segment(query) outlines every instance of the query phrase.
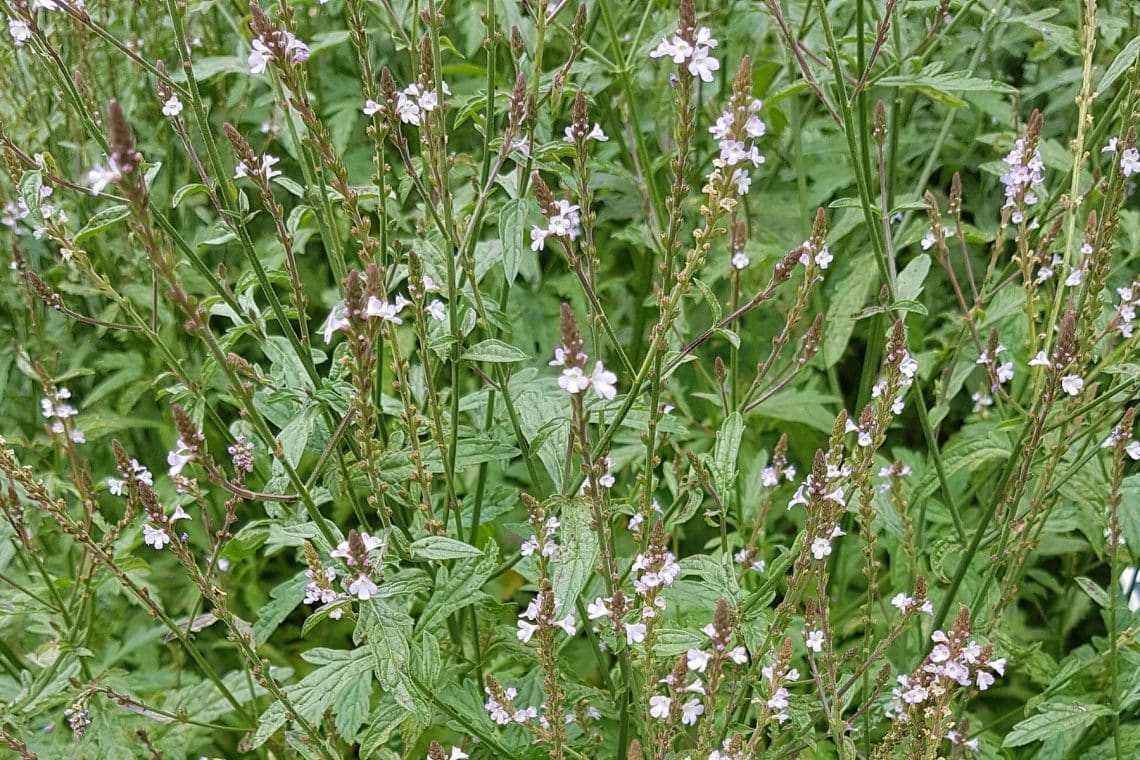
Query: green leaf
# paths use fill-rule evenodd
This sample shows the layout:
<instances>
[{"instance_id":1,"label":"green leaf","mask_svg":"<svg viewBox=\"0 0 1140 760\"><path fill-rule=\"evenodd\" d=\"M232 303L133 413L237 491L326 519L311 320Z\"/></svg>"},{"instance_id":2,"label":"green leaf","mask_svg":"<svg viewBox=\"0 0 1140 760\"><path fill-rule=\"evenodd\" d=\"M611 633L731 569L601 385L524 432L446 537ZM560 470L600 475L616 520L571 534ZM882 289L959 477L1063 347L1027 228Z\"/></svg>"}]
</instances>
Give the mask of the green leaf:
<instances>
[{"instance_id":1,"label":"green leaf","mask_svg":"<svg viewBox=\"0 0 1140 760\"><path fill-rule=\"evenodd\" d=\"M92 216L83 227L75 234L74 241L77 245L90 237L110 227L129 216L130 211L128 206L119 204L106 208Z\"/></svg>"},{"instance_id":2,"label":"green leaf","mask_svg":"<svg viewBox=\"0 0 1140 760\"><path fill-rule=\"evenodd\" d=\"M320 723L325 713L331 709L336 720L336 726L348 736L353 736L367 715L371 681L369 674L373 664L367 648L340 650L317 648L302 653L303 659L319 667L296 684L285 689L290 701L299 714L310 722ZM252 749L262 745L287 722L283 704L275 701L262 715L252 739Z\"/></svg>"},{"instance_id":3,"label":"green leaf","mask_svg":"<svg viewBox=\"0 0 1140 760\"><path fill-rule=\"evenodd\" d=\"M1134 63L1140 51L1140 36L1131 39L1116 57L1107 69L1096 86L1096 91L1102 94Z\"/></svg>"},{"instance_id":4,"label":"green leaf","mask_svg":"<svg viewBox=\"0 0 1140 760\"><path fill-rule=\"evenodd\" d=\"M425 630L455 611L474 603L476 599L476 593L494 572L498 559L497 543L487 544L482 557L462 560L451 568L440 568L436 584L416 624L416 631Z\"/></svg>"},{"instance_id":5,"label":"green leaf","mask_svg":"<svg viewBox=\"0 0 1140 760\"><path fill-rule=\"evenodd\" d=\"M713 454L713 479L722 500L727 500L737 476L737 470L736 465L742 438L743 428L743 416L738 412L733 411L725 420L716 435Z\"/></svg>"},{"instance_id":6,"label":"green leaf","mask_svg":"<svg viewBox=\"0 0 1140 760\"><path fill-rule=\"evenodd\" d=\"M303 600L308 579L302 571L290 579L270 590L270 601L261 607L257 613L253 628L254 641L259 645L264 645L281 624Z\"/></svg>"},{"instance_id":7,"label":"green leaf","mask_svg":"<svg viewBox=\"0 0 1140 760\"><path fill-rule=\"evenodd\" d=\"M967 103L951 93L972 92L1010 94L1017 91L1010 85L997 81L973 77L967 71L949 72L941 72L942 62L935 62L927 65L920 73L891 76L879 79L875 84L885 87L898 87L904 90L911 89L923 93L935 101L953 107L964 107Z\"/></svg>"},{"instance_id":8,"label":"green leaf","mask_svg":"<svg viewBox=\"0 0 1140 760\"><path fill-rule=\"evenodd\" d=\"M838 280L841 284L832 295L824 322L825 330L822 349L824 362L826 367L834 366L842 357L854 329L856 318L856 313L866 300L878 276L878 272L871 259L871 255L867 254L850 259L846 269L840 273Z\"/></svg>"},{"instance_id":9,"label":"green leaf","mask_svg":"<svg viewBox=\"0 0 1140 760\"><path fill-rule=\"evenodd\" d=\"M528 207L525 199L513 199L506 202L500 212L499 223L499 233L503 246L502 252L504 272L507 284L512 285L517 276L524 252L524 243L523 238Z\"/></svg>"},{"instance_id":10,"label":"green leaf","mask_svg":"<svg viewBox=\"0 0 1140 760\"><path fill-rule=\"evenodd\" d=\"M835 419L835 414L824 405L836 403L835 397L810 390L794 390L790 389L781 392L761 404L749 413L786 422L802 424L824 433L830 433Z\"/></svg>"},{"instance_id":11,"label":"green leaf","mask_svg":"<svg viewBox=\"0 0 1140 760\"><path fill-rule=\"evenodd\" d=\"M359 738L362 757L373 757L378 750L389 742L393 734L412 714L394 700L384 699L367 720L368 728Z\"/></svg>"},{"instance_id":12,"label":"green leaf","mask_svg":"<svg viewBox=\"0 0 1140 760\"><path fill-rule=\"evenodd\" d=\"M411 694L407 673L410 657L410 637L413 623L407 613L384 600L375 597L361 603L358 622L353 635L354 643L365 642L371 656L372 668L384 689L393 694L399 704L410 710L415 709L416 703Z\"/></svg>"},{"instance_id":13,"label":"green leaf","mask_svg":"<svg viewBox=\"0 0 1140 760\"><path fill-rule=\"evenodd\" d=\"M555 596L562 601L564 610L571 610L593 574L598 557L599 547L596 532L591 528L592 519L588 502L576 499L568 502L561 508L559 534L560 552L553 564L552 582Z\"/></svg>"},{"instance_id":14,"label":"green leaf","mask_svg":"<svg viewBox=\"0 0 1140 760\"><path fill-rule=\"evenodd\" d=\"M429 536L412 542L409 548L412 557L433 560L446 560L470 557L481 556L482 552L476 547L458 540L440 536Z\"/></svg>"},{"instance_id":15,"label":"green leaf","mask_svg":"<svg viewBox=\"0 0 1140 760\"><path fill-rule=\"evenodd\" d=\"M920 254L909 263L898 276L896 290L897 299L903 301L916 301L923 289L923 284L930 270L931 260L927 254Z\"/></svg>"},{"instance_id":16,"label":"green leaf","mask_svg":"<svg viewBox=\"0 0 1140 760\"><path fill-rule=\"evenodd\" d=\"M181 186L175 193L171 202L171 207L177 209L186 198L194 195L207 193L209 188L204 183L192 183Z\"/></svg>"},{"instance_id":17,"label":"green leaf","mask_svg":"<svg viewBox=\"0 0 1140 760\"><path fill-rule=\"evenodd\" d=\"M1039 714L1032 716L1016 724L1006 736L1003 742L1002 747L1020 747L1036 741L1042 741L1064 734L1081 731L1102 717L1111 715L1112 711L1104 706L1057 702L1043 704L1039 706Z\"/></svg>"},{"instance_id":18,"label":"green leaf","mask_svg":"<svg viewBox=\"0 0 1140 760\"><path fill-rule=\"evenodd\" d=\"M1107 608L1111 605L1108 595L1096 582L1089 578L1080 576L1075 579L1079 587L1095 602L1102 608Z\"/></svg>"},{"instance_id":19,"label":"green leaf","mask_svg":"<svg viewBox=\"0 0 1140 760\"><path fill-rule=\"evenodd\" d=\"M496 339L489 339L480 342L470 347L463 353L462 358L471 361L479 361L495 363L512 363L524 361L530 358L528 354L521 349Z\"/></svg>"}]
</instances>

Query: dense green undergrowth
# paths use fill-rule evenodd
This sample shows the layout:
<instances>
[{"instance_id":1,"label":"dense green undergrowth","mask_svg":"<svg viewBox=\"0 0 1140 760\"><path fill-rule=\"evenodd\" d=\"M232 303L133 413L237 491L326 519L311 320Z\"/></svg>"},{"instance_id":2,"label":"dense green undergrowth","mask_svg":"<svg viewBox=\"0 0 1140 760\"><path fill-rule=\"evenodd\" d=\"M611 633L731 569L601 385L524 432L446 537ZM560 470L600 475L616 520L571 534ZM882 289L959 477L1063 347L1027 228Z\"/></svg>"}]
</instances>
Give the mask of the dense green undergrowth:
<instances>
[{"instance_id":1,"label":"dense green undergrowth","mask_svg":"<svg viewBox=\"0 0 1140 760\"><path fill-rule=\"evenodd\" d=\"M1140 753L1139 561L1140 479L1132 405L1140 394L1135 312L1140 299L1137 115L1140 104L1140 29L1134 4L869 0L586 0L281 0L0 0L7 31L0 49L0 326L0 736L14 757L709 758L1131 758Z\"/></svg>"}]
</instances>

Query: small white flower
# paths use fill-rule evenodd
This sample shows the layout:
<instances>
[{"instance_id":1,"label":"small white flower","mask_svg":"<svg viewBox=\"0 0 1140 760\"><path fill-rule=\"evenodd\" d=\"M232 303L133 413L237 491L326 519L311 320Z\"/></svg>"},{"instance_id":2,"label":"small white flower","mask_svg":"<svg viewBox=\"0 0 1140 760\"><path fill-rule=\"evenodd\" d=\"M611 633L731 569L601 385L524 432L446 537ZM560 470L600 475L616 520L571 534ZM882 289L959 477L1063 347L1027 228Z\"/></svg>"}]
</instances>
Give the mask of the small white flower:
<instances>
[{"instance_id":1,"label":"small white flower","mask_svg":"<svg viewBox=\"0 0 1140 760\"><path fill-rule=\"evenodd\" d=\"M1040 366L1049 367L1050 363L1047 355L1044 350L1040 350L1028 363L1029 366Z\"/></svg>"},{"instance_id":2,"label":"small white flower","mask_svg":"<svg viewBox=\"0 0 1140 760\"><path fill-rule=\"evenodd\" d=\"M686 654L688 670L705 673L710 659L710 655L705 651L693 648L688 650Z\"/></svg>"},{"instance_id":3,"label":"small white flower","mask_svg":"<svg viewBox=\"0 0 1140 760\"><path fill-rule=\"evenodd\" d=\"M731 263L734 268L738 270L743 270L749 265L749 257L744 252L737 252L732 256Z\"/></svg>"},{"instance_id":4,"label":"small white flower","mask_svg":"<svg viewBox=\"0 0 1140 760\"><path fill-rule=\"evenodd\" d=\"M538 629L538 625L527 621L523 619L519 619L517 622L518 629L517 634L518 639L524 643L529 643L534 634Z\"/></svg>"},{"instance_id":5,"label":"small white flower","mask_svg":"<svg viewBox=\"0 0 1140 760\"><path fill-rule=\"evenodd\" d=\"M610 371L606 370L601 361L597 361L594 369L591 375L590 380L598 396L606 400L612 400L616 395L616 386L617 378L616 374Z\"/></svg>"},{"instance_id":6,"label":"small white flower","mask_svg":"<svg viewBox=\"0 0 1140 760\"><path fill-rule=\"evenodd\" d=\"M832 553L832 548L829 540L821 537L817 537L812 541L811 550L813 557L817 560L822 560Z\"/></svg>"},{"instance_id":7,"label":"small white flower","mask_svg":"<svg viewBox=\"0 0 1140 760\"><path fill-rule=\"evenodd\" d=\"M668 716L670 707L672 700L669 696L655 695L650 698L650 713L652 717L659 719L664 719Z\"/></svg>"},{"instance_id":8,"label":"small white flower","mask_svg":"<svg viewBox=\"0 0 1140 760\"><path fill-rule=\"evenodd\" d=\"M163 103L162 114L168 117L177 117L182 111L184 106L176 94L172 94L170 98Z\"/></svg>"},{"instance_id":9,"label":"small white flower","mask_svg":"<svg viewBox=\"0 0 1140 760\"><path fill-rule=\"evenodd\" d=\"M1128 148L1121 153L1120 162L1120 166L1123 176L1128 177L1140 172L1140 150L1133 148Z\"/></svg>"},{"instance_id":10,"label":"small white flower","mask_svg":"<svg viewBox=\"0 0 1140 760\"><path fill-rule=\"evenodd\" d=\"M907 594L900 592L893 597L891 601L891 605L904 612L915 603L915 600Z\"/></svg>"},{"instance_id":11,"label":"small white flower","mask_svg":"<svg viewBox=\"0 0 1140 760\"><path fill-rule=\"evenodd\" d=\"M571 394L575 394L585 390L590 384L591 378L584 375L581 367L566 367L559 378L558 383L559 387Z\"/></svg>"},{"instance_id":12,"label":"small white flower","mask_svg":"<svg viewBox=\"0 0 1140 760\"><path fill-rule=\"evenodd\" d=\"M587 615L588 619L593 620L605 617L608 618L612 614L607 605L607 599L598 596L595 600L587 605Z\"/></svg>"},{"instance_id":13,"label":"small white flower","mask_svg":"<svg viewBox=\"0 0 1140 760\"><path fill-rule=\"evenodd\" d=\"M635 643L641 643L645 640L646 632L646 623L639 623L626 624L626 631L627 645L631 646Z\"/></svg>"},{"instance_id":14,"label":"small white flower","mask_svg":"<svg viewBox=\"0 0 1140 760\"><path fill-rule=\"evenodd\" d=\"M1102 148L1101 153L1114 153L1117 151L1118 139L1117 137L1113 137L1109 139L1107 144Z\"/></svg>"},{"instance_id":15,"label":"small white flower","mask_svg":"<svg viewBox=\"0 0 1140 760\"><path fill-rule=\"evenodd\" d=\"M9 32L16 45L20 46L30 39L32 35L30 27L24 20L16 18L8 18L8 25Z\"/></svg>"},{"instance_id":16,"label":"small white flower","mask_svg":"<svg viewBox=\"0 0 1140 760\"><path fill-rule=\"evenodd\" d=\"M720 66L719 61L715 58L709 55L706 49L698 47L694 52L688 64L688 69L691 74L698 77L704 82L709 83L713 81L713 72L719 70Z\"/></svg>"},{"instance_id":17,"label":"small white flower","mask_svg":"<svg viewBox=\"0 0 1140 760\"><path fill-rule=\"evenodd\" d=\"M1061 378L1061 385L1064 392L1071 396L1076 396L1082 392L1084 385L1084 381L1080 376L1074 375L1067 375Z\"/></svg>"},{"instance_id":18,"label":"small white flower","mask_svg":"<svg viewBox=\"0 0 1140 760\"><path fill-rule=\"evenodd\" d=\"M378 592L378 586L373 582L371 578L364 574L360 574L350 583L348 589L350 593L362 601L366 601Z\"/></svg>"},{"instance_id":19,"label":"small white flower","mask_svg":"<svg viewBox=\"0 0 1140 760\"><path fill-rule=\"evenodd\" d=\"M817 629L809 632L806 637L806 644L809 650L819 654L823 648L825 640L825 635L823 631Z\"/></svg>"},{"instance_id":20,"label":"small white flower","mask_svg":"<svg viewBox=\"0 0 1140 760\"><path fill-rule=\"evenodd\" d=\"M398 325L402 324L402 319L397 315L406 303L400 303L399 296L396 303L391 303L386 301L382 301L375 296L370 296L367 302L365 310L365 315L370 318L374 317L393 324Z\"/></svg>"},{"instance_id":21,"label":"small white flower","mask_svg":"<svg viewBox=\"0 0 1140 760\"><path fill-rule=\"evenodd\" d=\"M694 698L689 700L682 705L682 723L691 726L695 725L700 716L704 713L705 709L703 704L699 700Z\"/></svg>"},{"instance_id":22,"label":"small white flower","mask_svg":"<svg viewBox=\"0 0 1140 760\"><path fill-rule=\"evenodd\" d=\"M372 116L379 112L382 108L380 104L374 100L367 99L362 109L363 113L367 116Z\"/></svg>"},{"instance_id":23,"label":"small white flower","mask_svg":"<svg viewBox=\"0 0 1140 760\"><path fill-rule=\"evenodd\" d=\"M121 176L118 170L111 166L105 167L100 164L92 167L87 174L87 183L92 195L100 195L106 187L112 183L120 180Z\"/></svg>"},{"instance_id":24,"label":"small white flower","mask_svg":"<svg viewBox=\"0 0 1140 760\"><path fill-rule=\"evenodd\" d=\"M257 75L264 74L268 64L272 57L272 52L259 37L251 41L251 51L247 59L247 64L251 74Z\"/></svg>"},{"instance_id":25,"label":"small white flower","mask_svg":"<svg viewBox=\"0 0 1140 760\"><path fill-rule=\"evenodd\" d=\"M144 544L151 546L155 549L160 550L171 542L170 536L164 529L155 527L149 524L143 525Z\"/></svg>"},{"instance_id":26,"label":"small white flower","mask_svg":"<svg viewBox=\"0 0 1140 760\"><path fill-rule=\"evenodd\" d=\"M532 251L544 250L545 246L545 239L553 233L550 230L536 226L532 226L531 235L532 242L530 247Z\"/></svg>"},{"instance_id":27,"label":"small white flower","mask_svg":"<svg viewBox=\"0 0 1140 760\"><path fill-rule=\"evenodd\" d=\"M337 305L331 311L322 327L323 337L326 344L330 343L335 332L345 330L350 326L349 321L345 318L343 305Z\"/></svg>"},{"instance_id":28,"label":"small white flower","mask_svg":"<svg viewBox=\"0 0 1140 760\"><path fill-rule=\"evenodd\" d=\"M729 651L729 657L736 665L745 665L748 661L748 654L747 649L743 646L738 646Z\"/></svg>"},{"instance_id":29,"label":"small white flower","mask_svg":"<svg viewBox=\"0 0 1140 760\"><path fill-rule=\"evenodd\" d=\"M431 303L427 306L427 311L431 318L437 321L444 321L447 316L446 306L440 299L433 299Z\"/></svg>"}]
</instances>

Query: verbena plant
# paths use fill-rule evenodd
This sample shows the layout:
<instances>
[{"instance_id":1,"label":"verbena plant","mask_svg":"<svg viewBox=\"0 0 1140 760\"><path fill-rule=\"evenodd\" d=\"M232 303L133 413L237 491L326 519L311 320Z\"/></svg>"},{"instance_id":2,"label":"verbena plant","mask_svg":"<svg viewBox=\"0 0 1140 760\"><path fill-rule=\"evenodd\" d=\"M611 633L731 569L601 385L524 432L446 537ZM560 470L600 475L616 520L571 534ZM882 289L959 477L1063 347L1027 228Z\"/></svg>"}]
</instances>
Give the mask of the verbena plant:
<instances>
[{"instance_id":1,"label":"verbena plant","mask_svg":"<svg viewBox=\"0 0 1140 760\"><path fill-rule=\"evenodd\" d=\"M321 0L317 2L0 0L9 35L0 53L4 350L0 351L0 736L14 757L685 758L1135 757L1140 751L1140 649L1136 644L1140 487L1132 403L1140 386L1135 324L1140 217L1135 206L1138 20L1132 3L963 2L563 0Z\"/></svg>"}]
</instances>

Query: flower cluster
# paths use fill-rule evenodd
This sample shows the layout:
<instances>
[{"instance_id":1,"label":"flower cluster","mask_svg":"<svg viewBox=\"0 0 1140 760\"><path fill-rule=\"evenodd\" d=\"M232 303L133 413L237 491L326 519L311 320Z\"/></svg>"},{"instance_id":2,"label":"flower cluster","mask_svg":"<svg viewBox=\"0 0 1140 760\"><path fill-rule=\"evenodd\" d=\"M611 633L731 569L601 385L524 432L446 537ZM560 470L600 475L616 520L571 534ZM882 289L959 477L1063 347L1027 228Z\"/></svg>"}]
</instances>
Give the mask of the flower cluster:
<instances>
[{"instance_id":1,"label":"flower cluster","mask_svg":"<svg viewBox=\"0 0 1140 760\"><path fill-rule=\"evenodd\" d=\"M333 605L343 597L338 593L333 584L337 577L336 569L332 566L326 566L316 570L312 568L306 569L305 574L309 581L305 588L304 603L310 605L319 604L325 606ZM343 613L343 609L338 608L330 612L329 617L333 619L339 619Z\"/></svg>"},{"instance_id":2,"label":"flower cluster","mask_svg":"<svg viewBox=\"0 0 1140 760\"><path fill-rule=\"evenodd\" d=\"M761 701L772 717L780 723L789 720L790 716L787 710L790 704L790 693L786 684L799 680L800 675L797 669L787 667L786 663L777 662L777 665L765 665L761 671L763 679L767 686L768 697L757 697L753 701Z\"/></svg>"},{"instance_id":3,"label":"flower cluster","mask_svg":"<svg viewBox=\"0 0 1140 760\"><path fill-rule=\"evenodd\" d=\"M233 444L227 447L227 453L230 455L232 464L235 470L239 472L251 473L254 468L254 443L239 435Z\"/></svg>"},{"instance_id":4,"label":"flower cluster","mask_svg":"<svg viewBox=\"0 0 1140 760\"><path fill-rule=\"evenodd\" d=\"M1010 219L1017 225L1025 220L1024 209L1037 203L1038 199L1037 191L1044 182L1044 165L1040 152L1035 145L1030 146L1026 138L1017 140L1013 147L1003 160L1008 170L999 178L1003 185L1006 201L1004 207L1013 209Z\"/></svg>"},{"instance_id":5,"label":"flower cluster","mask_svg":"<svg viewBox=\"0 0 1140 760\"><path fill-rule=\"evenodd\" d=\"M762 107L762 102L748 95L738 100L735 96L733 105L721 113L709 131L718 142L718 155L712 162L716 168L731 172L728 176L738 195L746 195L750 187L751 177L747 164L757 168L766 161L753 142L766 134L766 125L757 115ZM735 254L733 264L739 269L747 265L747 256L744 260L743 266L739 266Z\"/></svg>"},{"instance_id":6,"label":"flower cluster","mask_svg":"<svg viewBox=\"0 0 1140 760\"><path fill-rule=\"evenodd\" d=\"M653 58L670 57L677 66L684 66L688 73L707 83L713 81L713 72L719 70L720 64L718 60L710 55L710 51L719 44L706 26L695 30L690 26L684 24L685 28L680 29L671 36L663 38L649 54Z\"/></svg>"},{"instance_id":7,"label":"flower cluster","mask_svg":"<svg viewBox=\"0 0 1140 760\"><path fill-rule=\"evenodd\" d=\"M933 707L933 714L945 709L956 687L963 688L972 686L983 692L995 683L996 678L1004 675L1006 663L1004 658L993 659L991 645L984 646L969 638L968 614L964 612L950 633L937 629L930 635L934 646L919 669L911 674L899 674L892 692L892 702L886 711L889 718L904 722L913 716L929 714L927 708Z\"/></svg>"},{"instance_id":8,"label":"flower cluster","mask_svg":"<svg viewBox=\"0 0 1140 760\"><path fill-rule=\"evenodd\" d=\"M173 513L168 516L156 511L148 511L148 520L143 526L143 539L145 544L159 551L172 541L171 534L175 532L175 523L180 520L188 520L192 518L185 512L181 506L177 505Z\"/></svg>"},{"instance_id":9,"label":"flower cluster","mask_svg":"<svg viewBox=\"0 0 1140 760\"><path fill-rule=\"evenodd\" d=\"M919 612L933 616L934 611L932 602L925 598L924 594L920 594L919 598L909 595L904 592L898 592L891 600L891 605L898 609L901 613L905 614L910 610L916 608Z\"/></svg>"},{"instance_id":10,"label":"flower cluster","mask_svg":"<svg viewBox=\"0 0 1140 760\"><path fill-rule=\"evenodd\" d=\"M1128 147L1121 152L1119 165L1121 172L1124 177L1129 177L1140 172L1140 150L1134 147ZM1112 137L1101 151L1103 153L1115 154L1119 149L1119 139L1116 137Z\"/></svg>"},{"instance_id":11,"label":"flower cluster","mask_svg":"<svg viewBox=\"0 0 1140 760\"><path fill-rule=\"evenodd\" d=\"M1125 429L1121 424L1114 428L1112 432L1101 444L1101 448L1110 448L1122 441L1128 441L1125 445L1124 450L1126 455L1134 461L1140 461L1140 440L1131 439L1131 431Z\"/></svg>"},{"instance_id":12,"label":"flower cluster","mask_svg":"<svg viewBox=\"0 0 1140 760\"><path fill-rule=\"evenodd\" d=\"M139 463L137 459L130 459L129 466L131 469L130 476L139 481L144 483L149 486L153 487L153 475L146 466ZM122 496L127 485L127 478L108 478L107 481L108 492L115 496Z\"/></svg>"},{"instance_id":13,"label":"flower cluster","mask_svg":"<svg viewBox=\"0 0 1140 760\"><path fill-rule=\"evenodd\" d=\"M547 227L543 228L536 225L532 226L531 235L531 251L545 250L545 238L552 236L561 238L565 237L574 240L581 234L581 224L580 207L564 199L553 200L553 204L547 217Z\"/></svg>"},{"instance_id":14,"label":"flower cluster","mask_svg":"<svg viewBox=\"0 0 1140 760\"><path fill-rule=\"evenodd\" d=\"M282 175L280 171L273 168L279 161L278 158L269 154L263 154L260 158L260 164L254 164L243 160L238 162L235 168L234 179L239 179L247 177L255 177L267 182L275 177Z\"/></svg>"},{"instance_id":15,"label":"flower cluster","mask_svg":"<svg viewBox=\"0 0 1140 760\"><path fill-rule=\"evenodd\" d=\"M67 721L73 737L77 741L81 740L85 735L92 722L90 712L87 706L86 698L81 698L64 710L64 715Z\"/></svg>"},{"instance_id":16,"label":"flower cluster","mask_svg":"<svg viewBox=\"0 0 1140 760\"><path fill-rule=\"evenodd\" d=\"M567 611L562 617L558 617L562 607L562 602L548 589L543 589L528 605L518 618L516 635L521 642L529 643L536 632L549 628L561 628L568 636L573 637L576 633L576 617L573 611Z\"/></svg>"},{"instance_id":17,"label":"flower cluster","mask_svg":"<svg viewBox=\"0 0 1140 760\"><path fill-rule=\"evenodd\" d=\"M800 248L801 252L799 258L799 263L805 267L814 266L821 270L826 270L833 260L833 256L825 243L821 242L817 243L814 239L809 239L804 241Z\"/></svg>"},{"instance_id":18,"label":"flower cluster","mask_svg":"<svg viewBox=\"0 0 1140 760\"><path fill-rule=\"evenodd\" d=\"M340 619L343 615L346 597L337 587L336 582L338 575L335 567L323 565L313 546L306 542L304 552L308 567L304 575L310 580L305 588L304 603L308 605L321 605L315 612L327 611L328 617L334 620Z\"/></svg>"},{"instance_id":19,"label":"flower cluster","mask_svg":"<svg viewBox=\"0 0 1140 760\"><path fill-rule=\"evenodd\" d=\"M556 516L551 515L538 524L534 534L520 545L520 553L524 556L531 556L537 554L545 559L552 560L556 559L560 549L554 538L554 534L560 526L560 522Z\"/></svg>"},{"instance_id":20,"label":"flower cluster","mask_svg":"<svg viewBox=\"0 0 1140 760\"><path fill-rule=\"evenodd\" d=\"M605 134L599 124L595 123L592 128L588 132L572 124L565 127L564 134L564 142L571 143L584 142L588 140L593 140L601 142L606 142L609 138Z\"/></svg>"},{"instance_id":21,"label":"flower cluster","mask_svg":"<svg viewBox=\"0 0 1140 760\"><path fill-rule=\"evenodd\" d=\"M611 456L606 455L600 460L598 469L603 473L597 479L597 484L599 488L610 489L615 485L616 479L612 471L615 463ZM579 489L579 495L585 494L587 490L592 487L592 479L588 474ZM616 375L614 379L616 382Z\"/></svg>"},{"instance_id":22,"label":"flower cluster","mask_svg":"<svg viewBox=\"0 0 1140 760\"><path fill-rule=\"evenodd\" d=\"M680 567L673 553L665 548L664 541L653 540L643 553L638 554L631 567L631 576L634 587L638 593L644 597L654 597L660 588L671 586L680 574ZM664 599L656 598L656 606L664 608Z\"/></svg>"},{"instance_id":23,"label":"flower cluster","mask_svg":"<svg viewBox=\"0 0 1140 760\"><path fill-rule=\"evenodd\" d=\"M502 688L490 676L484 689L488 698L485 704L485 708L493 722L502 726L513 724L522 725L538 718L538 711L536 707L520 708L515 707L514 701L518 694L517 689L513 687Z\"/></svg>"},{"instance_id":24,"label":"flower cluster","mask_svg":"<svg viewBox=\"0 0 1140 760\"><path fill-rule=\"evenodd\" d=\"M421 125L424 115L433 111L439 106L439 98L438 93L421 85L413 83L409 85L398 94L395 109L395 114L403 123L415 126ZM365 114L371 116L380 110L381 106L374 101L368 101L363 109ZM450 90L446 82L442 82L442 90L444 95L450 95Z\"/></svg>"},{"instance_id":25,"label":"flower cluster","mask_svg":"<svg viewBox=\"0 0 1140 760\"><path fill-rule=\"evenodd\" d=\"M197 445L194 441L190 443L179 437L174 448L167 453L168 475L175 483L179 493L188 493L192 488L192 481L182 474L184 467L196 458L197 450Z\"/></svg>"},{"instance_id":26,"label":"flower cluster","mask_svg":"<svg viewBox=\"0 0 1140 760\"><path fill-rule=\"evenodd\" d=\"M1120 298L1120 302L1117 307L1114 322L1117 330L1123 338L1132 338L1134 331L1133 324L1135 320L1137 307L1140 303L1140 283L1134 283L1130 286L1117 288L1117 293Z\"/></svg>"},{"instance_id":27,"label":"flower cluster","mask_svg":"<svg viewBox=\"0 0 1140 760\"><path fill-rule=\"evenodd\" d=\"M954 230L948 226L942 225L939 231L934 230L933 228L926 233L920 242L922 250L928 250L934 246L940 239L944 240L954 235Z\"/></svg>"},{"instance_id":28,"label":"flower cluster","mask_svg":"<svg viewBox=\"0 0 1140 760\"><path fill-rule=\"evenodd\" d=\"M283 30L264 31L251 41L251 53L246 60L251 74L258 75L265 73L270 62L283 65L303 63L308 60L310 52L309 47L290 32Z\"/></svg>"},{"instance_id":29,"label":"flower cluster","mask_svg":"<svg viewBox=\"0 0 1140 760\"><path fill-rule=\"evenodd\" d=\"M592 373L586 374L584 370L588 356L580 349L569 349L564 345L556 348L554 358L549 362L549 366L562 366L563 370L558 380L559 387L573 395L592 387L597 395L606 400L612 400L616 395L617 375L611 371L607 370L601 361L596 361Z\"/></svg>"},{"instance_id":30,"label":"flower cluster","mask_svg":"<svg viewBox=\"0 0 1140 760\"><path fill-rule=\"evenodd\" d=\"M74 443L80 444L87 442L84 432L73 423L69 421L78 414L78 410L67 401L71 398L71 391L65 387L60 386L51 391L41 399L41 412L43 417L52 421L50 428L51 433L57 435L66 435Z\"/></svg>"},{"instance_id":31,"label":"flower cluster","mask_svg":"<svg viewBox=\"0 0 1140 760\"><path fill-rule=\"evenodd\" d=\"M628 647L644 642L647 632L647 624L643 622L645 615L637 622L625 622L624 617L626 610L626 598L619 589L612 597L597 597L587 605L587 617L591 620L608 619L611 623L615 636L624 636Z\"/></svg>"},{"instance_id":32,"label":"flower cluster","mask_svg":"<svg viewBox=\"0 0 1140 760\"><path fill-rule=\"evenodd\" d=\"M1012 361L1001 362L997 357L1006 351L1006 347L999 342L982 351L975 363L985 367L993 379L992 391L996 391L1000 385L1010 381L1014 376L1014 365Z\"/></svg>"},{"instance_id":33,"label":"flower cluster","mask_svg":"<svg viewBox=\"0 0 1140 760\"><path fill-rule=\"evenodd\" d=\"M694 726L705 711L705 706L699 697L686 697L690 694L705 696L705 689L701 677L686 685L683 673L675 671L659 681L671 691L669 695L656 694L649 698L650 716L658 720L667 721L675 718L676 712L679 707L681 724L688 726Z\"/></svg>"},{"instance_id":34,"label":"flower cluster","mask_svg":"<svg viewBox=\"0 0 1140 760\"><path fill-rule=\"evenodd\" d=\"M378 593L378 587L372 577L377 566L370 553L383 549L385 545L384 539L353 529L349 531L347 539L341 541L330 554L333 558L343 559L349 570L347 577L347 592L361 601L366 601Z\"/></svg>"},{"instance_id":35,"label":"flower cluster","mask_svg":"<svg viewBox=\"0 0 1140 760\"><path fill-rule=\"evenodd\" d=\"M364 307L356 316L362 319L375 319L395 325L401 325L403 321L399 315L411 302L398 293L393 301L383 300L373 294L369 296ZM348 330L352 327L351 314L345 304L338 304L331 310L322 327L323 338L326 344L330 343L335 333ZM429 315L436 319L441 319L446 316L443 302L434 301L427 308Z\"/></svg>"},{"instance_id":36,"label":"flower cluster","mask_svg":"<svg viewBox=\"0 0 1140 760\"><path fill-rule=\"evenodd\" d=\"M841 461L836 463L826 463L823 473L809 472L804 482L798 486L787 506L788 511L799 505L807 507L813 502L824 501L830 501L842 507L846 505L846 496L842 481L851 474L851 467L846 463Z\"/></svg>"},{"instance_id":37,"label":"flower cluster","mask_svg":"<svg viewBox=\"0 0 1140 760\"><path fill-rule=\"evenodd\" d=\"M884 480L879 487L880 492L885 493L889 492L893 488L892 483L902 478L909 477L912 473L912 467L903 463L897 461L889 465L884 466L879 470L878 476Z\"/></svg>"}]
</instances>

